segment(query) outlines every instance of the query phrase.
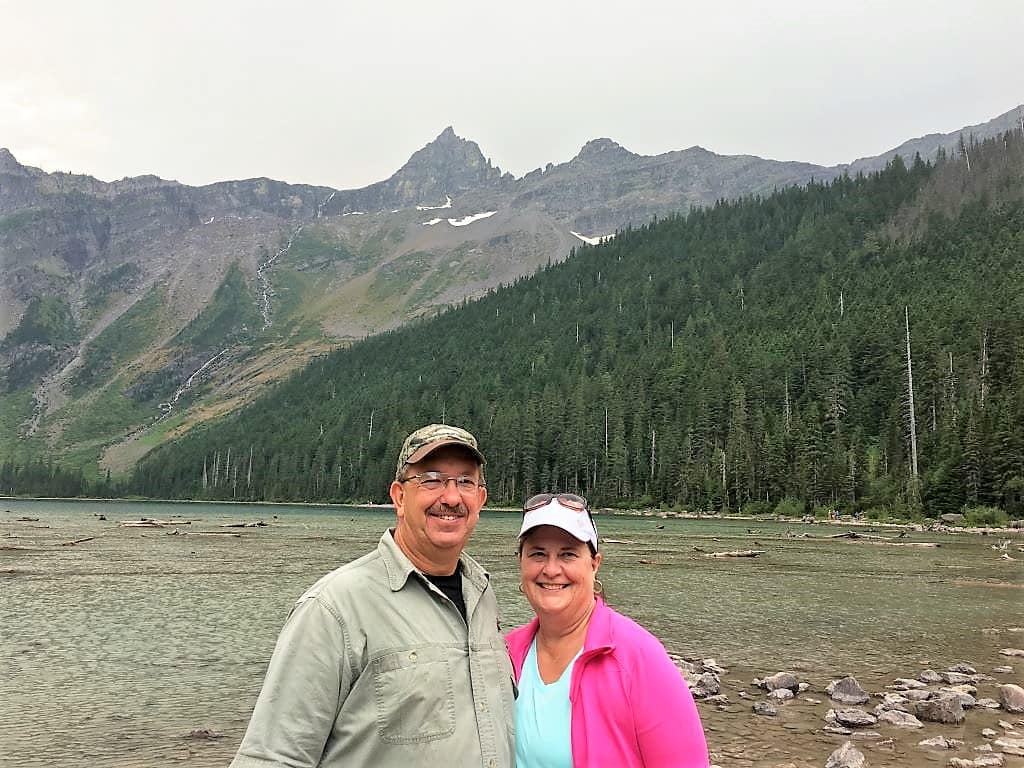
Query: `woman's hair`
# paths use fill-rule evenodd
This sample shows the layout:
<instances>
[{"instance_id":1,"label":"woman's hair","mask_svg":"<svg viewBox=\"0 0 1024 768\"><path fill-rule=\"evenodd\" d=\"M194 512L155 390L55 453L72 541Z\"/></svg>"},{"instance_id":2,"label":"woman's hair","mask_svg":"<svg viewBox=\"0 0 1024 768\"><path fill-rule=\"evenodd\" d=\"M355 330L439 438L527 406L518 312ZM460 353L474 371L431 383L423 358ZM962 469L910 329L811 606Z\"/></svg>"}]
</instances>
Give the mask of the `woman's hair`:
<instances>
[{"instance_id":1,"label":"woman's hair","mask_svg":"<svg viewBox=\"0 0 1024 768\"><path fill-rule=\"evenodd\" d=\"M521 556L524 543L525 539L528 538L530 532L526 533L519 540L517 546L517 551L516 549L517 556ZM587 546L592 558L596 556L597 552L592 543L586 542Z\"/></svg>"}]
</instances>

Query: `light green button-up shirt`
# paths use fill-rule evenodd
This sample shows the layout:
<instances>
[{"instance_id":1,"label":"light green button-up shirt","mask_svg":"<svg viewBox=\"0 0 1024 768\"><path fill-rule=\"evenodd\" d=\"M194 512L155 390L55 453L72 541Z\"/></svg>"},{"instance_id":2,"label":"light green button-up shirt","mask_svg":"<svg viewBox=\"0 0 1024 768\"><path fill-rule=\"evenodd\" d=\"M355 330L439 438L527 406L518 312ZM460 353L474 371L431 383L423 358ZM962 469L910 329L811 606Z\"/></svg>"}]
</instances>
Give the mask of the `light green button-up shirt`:
<instances>
[{"instance_id":1,"label":"light green button-up shirt","mask_svg":"<svg viewBox=\"0 0 1024 768\"><path fill-rule=\"evenodd\" d=\"M512 669L499 627L496 601L486 570L464 553L461 568L467 620L463 620L455 605L422 575L401 552L389 531L384 533L376 550L324 576L297 601L280 635L247 731L231 768L355 767L410 768L417 766L481 766L485 768L514 767L513 719L514 705Z\"/></svg>"}]
</instances>

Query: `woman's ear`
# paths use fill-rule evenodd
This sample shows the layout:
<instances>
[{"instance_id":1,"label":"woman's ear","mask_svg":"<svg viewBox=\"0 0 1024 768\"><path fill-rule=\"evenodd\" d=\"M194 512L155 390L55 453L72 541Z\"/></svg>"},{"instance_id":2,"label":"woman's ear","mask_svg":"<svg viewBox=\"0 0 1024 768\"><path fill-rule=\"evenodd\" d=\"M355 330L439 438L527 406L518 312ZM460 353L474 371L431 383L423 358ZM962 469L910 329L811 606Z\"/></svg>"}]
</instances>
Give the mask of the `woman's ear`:
<instances>
[{"instance_id":1,"label":"woman's ear","mask_svg":"<svg viewBox=\"0 0 1024 768\"><path fill-rule=\"evenodd\" d=\"M602 561L602 553L598 552L593 556L592 560L593 564L593 569L596 576L596 574Z\"/></svg>"}]
</instances>

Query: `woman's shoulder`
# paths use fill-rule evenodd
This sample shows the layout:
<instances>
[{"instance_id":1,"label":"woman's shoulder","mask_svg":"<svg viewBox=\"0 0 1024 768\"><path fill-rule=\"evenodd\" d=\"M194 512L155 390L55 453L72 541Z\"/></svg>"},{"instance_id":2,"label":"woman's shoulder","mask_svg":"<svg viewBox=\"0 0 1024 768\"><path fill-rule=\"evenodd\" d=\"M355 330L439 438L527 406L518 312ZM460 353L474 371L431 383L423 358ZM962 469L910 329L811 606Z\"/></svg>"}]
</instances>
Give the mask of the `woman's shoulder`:
<instances>
[{"instance_id":1,"label":"woman's shoulder","mask_svg":"<svg viewBox=\"0 0 1024 768\"><path fill-rule=\"evenodd\" d=\"M665 653L664 645L653 633L637 621L626 615L608 607L608 620L616 649L633 650L643 653L658 651Z\"/></svg>"}]
</instances>

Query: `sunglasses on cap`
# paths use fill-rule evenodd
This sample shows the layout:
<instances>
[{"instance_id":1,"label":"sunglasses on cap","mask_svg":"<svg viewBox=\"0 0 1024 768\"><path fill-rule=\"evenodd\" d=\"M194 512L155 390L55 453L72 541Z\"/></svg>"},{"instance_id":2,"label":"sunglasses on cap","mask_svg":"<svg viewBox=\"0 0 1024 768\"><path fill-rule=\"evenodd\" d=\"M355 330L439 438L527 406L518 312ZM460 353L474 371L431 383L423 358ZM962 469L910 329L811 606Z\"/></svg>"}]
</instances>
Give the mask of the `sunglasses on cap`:
<instances>
[{"instance_id":1,"label":"sunglasses on cap","mask_svg":"<svg viewBox=\"0 0 1024 768\"><path fill-rule=\"evenodd\" d=\"M529 512L544 506L554 500L560 505L576 511L589 511L586 499L579 495L568 493L542 493L533 496L526 500L523 506L523 512Z\"/></svg>"},{"instance_id":2,"label":"sunglasses on cap","mask_svg":"<svg viewBox=\"0 0 1024 768\"><path fill-rule=\"evenodd\" d=\"M524 535L534 528L543 525L551 525L562 529L581 541L587 542L594 554L598 549L598 535L597 528L584 497L569 493L541 493L531 497L523 504L523 522L519 536L521 542ZM571 514L558 513L549 507L553 503Z\"/></svg>"}]
</instances>

